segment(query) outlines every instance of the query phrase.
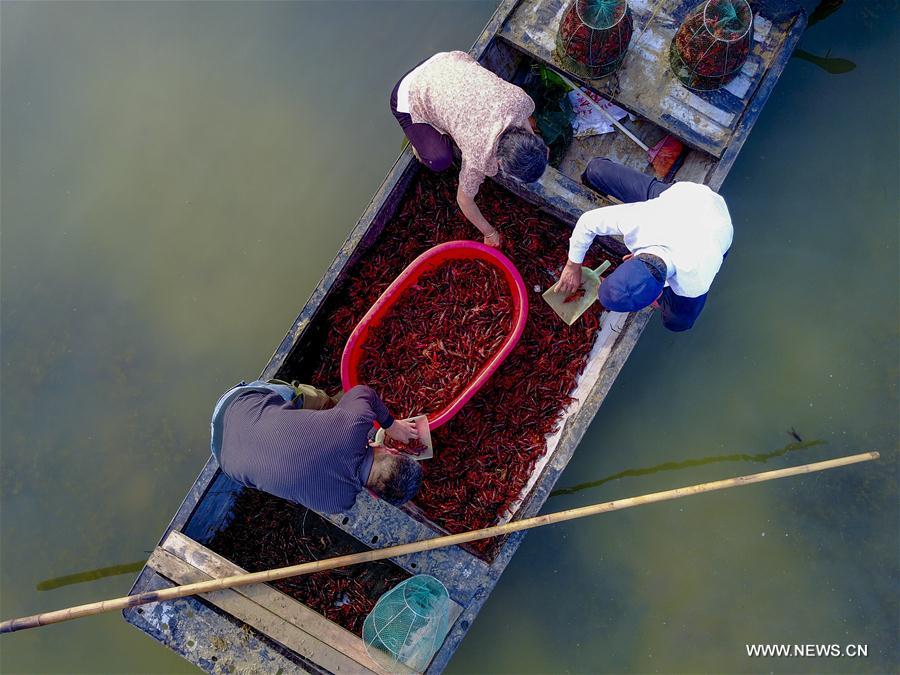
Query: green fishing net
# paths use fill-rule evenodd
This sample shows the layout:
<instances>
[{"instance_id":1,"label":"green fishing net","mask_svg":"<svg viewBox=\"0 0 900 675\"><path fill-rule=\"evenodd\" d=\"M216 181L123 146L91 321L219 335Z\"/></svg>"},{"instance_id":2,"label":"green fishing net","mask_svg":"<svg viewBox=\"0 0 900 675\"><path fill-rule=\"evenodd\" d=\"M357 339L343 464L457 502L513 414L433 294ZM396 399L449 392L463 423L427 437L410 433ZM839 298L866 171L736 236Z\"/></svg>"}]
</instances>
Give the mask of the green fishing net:
<instances>
[{"instance_id":1,"label":"green fishing net","mask_svg":"<svg viewBox=\"0 0 900 675\"><path fill-rule=\"evenodd\" d=\"M542 137L550 150L549 163L558 168L568 149L573 137L572 121L575 116L568 95L570 88L555 72L543 65L532 64L526 76L515 83L522 87L535 103L534 117Z\"/></svg>"},{"instance_id":2,"label":"green fishing net","mask_svg":"<svg viewBox=\"0 0 900 675\"><path fill-rule=\"evenodd\" d=\"M607 29L611 27L621 19L624 14L627 3L622 0L581 0L578 4L578 10L582 21L592 28L597 29Z\"/></svg>"},{"instance_id":3,"label":"green fishing net","mask_svg":"<svg viewBox=\"0 0 900 675\"><path fill-rule=\"evenodd\" d=\"M363 639L369 656L389 672L394 672L396 661L417 672L423 672L444 640L449 629L450 598L442 583L430 575L417 575L400 583L381 597L363 623Z\"/></svg>"}]
</instances>

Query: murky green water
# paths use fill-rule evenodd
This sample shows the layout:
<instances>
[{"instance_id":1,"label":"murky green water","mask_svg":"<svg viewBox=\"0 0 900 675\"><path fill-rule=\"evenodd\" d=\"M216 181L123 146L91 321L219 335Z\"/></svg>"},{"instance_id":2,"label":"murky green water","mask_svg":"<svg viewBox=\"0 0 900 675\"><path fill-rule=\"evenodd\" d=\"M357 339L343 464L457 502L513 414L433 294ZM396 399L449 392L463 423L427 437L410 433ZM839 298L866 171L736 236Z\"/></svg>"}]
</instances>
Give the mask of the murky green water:
<instances>
[{"instance_id":1,"label":"murky green water","mask_svg":"<svg viewBox=\"0 0 900 675\"><path fill-rule=\"evenodd\" d=\"M438 49L468 48L493 10L493 3L2 3L2 484L2 618L124 594L132 573L37 590L40 582L138 560L149 552L206 458L209 408L221 389L260 370L396 157L402 137L386 107L387 92L404 68ZM886 672L898 668L898 439L897 20L889 3L851 2L809 31L801 44L809 54L852 60L854 71L830 75L808 59L792 61L723 188L736 224L735 248L695 331L669 335L656 322L646 331L558 488L580 487L547 502L552 510L869 449L884 451L880 463L640 509L530 533L457 654L450 672ZM112 614L2 638L0 668L5 672L190 672L193 668ZM868 644L867 659L748 659L746 642ZM791 427L805 443L792 446Z\"/></svg>"}]
</instances>

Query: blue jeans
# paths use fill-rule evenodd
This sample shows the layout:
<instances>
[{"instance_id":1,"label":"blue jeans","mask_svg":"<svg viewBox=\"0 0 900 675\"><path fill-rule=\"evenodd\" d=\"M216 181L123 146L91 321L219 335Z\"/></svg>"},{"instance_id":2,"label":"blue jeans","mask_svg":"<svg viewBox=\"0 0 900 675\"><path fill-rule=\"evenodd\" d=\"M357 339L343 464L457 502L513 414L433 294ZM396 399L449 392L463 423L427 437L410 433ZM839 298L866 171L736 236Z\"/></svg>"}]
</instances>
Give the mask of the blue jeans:
<instances>
[{"instance_id":1,"label":"blue jeans","mask_svg":"<svg viewBox=\"0 0 900 675\"><path fill-rule=\"evenodd\" d=\"M582 175L582 182L602 194L613 197L624 203L632 203L646 201L657 197L672 185L633 169L626 167L606 158L596 158L591 160ZM660 307L664 326L671 331L680 332L691 328L701 312L708 294L693 298L678 296L667 285L658 301Z\"/></svg>"},{"instance_id":2,"label":"blue jeans","mask_svg":"<svg viewBox=\"0 0 900 675\"><path fill-rule=\"evenodd\" d=\"M630 203L646 201L657 197L673 184L664 182L633 169L626 167L606 158L595 158L590 161L582 175L582 182L602 194L613 197L624 203Z\"/></svg>"}]
</instances>

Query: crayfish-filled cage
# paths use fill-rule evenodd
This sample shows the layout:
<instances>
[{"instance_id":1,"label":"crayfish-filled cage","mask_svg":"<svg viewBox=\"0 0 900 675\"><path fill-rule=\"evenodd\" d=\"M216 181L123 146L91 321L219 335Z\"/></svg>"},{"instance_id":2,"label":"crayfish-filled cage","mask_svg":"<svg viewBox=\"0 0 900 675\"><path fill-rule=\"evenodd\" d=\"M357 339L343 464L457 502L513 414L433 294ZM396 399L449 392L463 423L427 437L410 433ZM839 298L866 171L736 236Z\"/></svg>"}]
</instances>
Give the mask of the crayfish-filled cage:
<instances>
[{"instance_id":1,"label":"crayfish-filled cage","mask_svg":"<svg viewBox=\"0 0 900 675\"><path fill-rule=\"evenodd\" d=\"M631 11L626 0L573 0L563 15L557 35L556 42L557 57L567 69L585 78L594 79L605 77L616 71L624 59L633 31L633 23Z\"/></svg>"},{"instance_id":2,"label":"crayfish-filled cage","mask_svg":"<svg viewBox=\"0 0 900 675\"><path fill-rule=\"evenodd\" d=\"M670 49L670 63L675 76L688 88L698 90L714 90L723 86L733 79L744 65L752 44L753 14L747 0L708 0L690 11L675 34Z\"/></svg>"}]
</instances>

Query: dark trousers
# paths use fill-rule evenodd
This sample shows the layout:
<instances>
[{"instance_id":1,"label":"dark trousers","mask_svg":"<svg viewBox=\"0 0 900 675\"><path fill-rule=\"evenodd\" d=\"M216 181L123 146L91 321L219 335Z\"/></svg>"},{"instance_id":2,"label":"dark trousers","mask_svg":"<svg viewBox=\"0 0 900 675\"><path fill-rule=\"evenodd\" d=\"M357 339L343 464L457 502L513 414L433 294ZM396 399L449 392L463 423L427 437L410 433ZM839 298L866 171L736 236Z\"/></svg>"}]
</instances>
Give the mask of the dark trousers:
<instances>
[{"instance_id":1,"label":"dark trousers","mask_svg":"<svg viewBox=\"0 0 900 675\"><path fill-rule=\"evenodd\" d=\"M613 197L624 203L632 203L646 201L657 197L672 185L605 158L594 158L588 165L582 175L582 182L602 194ZM667 329L678 332L690 329L703 309L708 293L694 298L679 296L666 285L659 299L663 323Z\"/></svg>"},{"instance_id":2,"label":"dark trousers","mask_svg":"<svg viewBox=\"0 0 900 675\"><path fill-rule=\"evenodd\" d=\"M402 77L393 88L390 98L390 109L403 130L406 137L416 152L421 162L433 171L438 172L443 171L453 163L453 142L450 136L442 134L429 124L421 123L413 123L411 114L397 112L397 93Z\"/></svg>"}]
</instances>

